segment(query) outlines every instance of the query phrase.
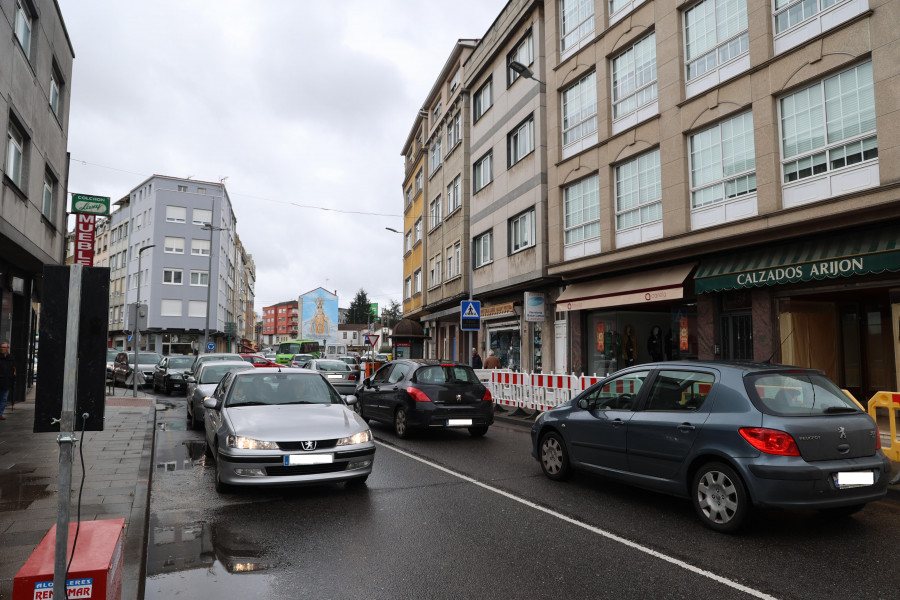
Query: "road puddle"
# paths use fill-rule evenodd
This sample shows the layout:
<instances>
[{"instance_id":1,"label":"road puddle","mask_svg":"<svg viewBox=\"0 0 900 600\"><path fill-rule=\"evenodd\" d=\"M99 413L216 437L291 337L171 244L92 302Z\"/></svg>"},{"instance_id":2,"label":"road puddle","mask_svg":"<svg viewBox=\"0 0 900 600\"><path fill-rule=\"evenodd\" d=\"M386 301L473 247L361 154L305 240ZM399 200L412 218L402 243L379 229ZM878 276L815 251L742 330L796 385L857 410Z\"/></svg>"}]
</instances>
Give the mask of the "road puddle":
<instances>
[{"instance_id":1,"label":"road puddle","mask_svg":"<svg viewBox=\"0 0 900 600\"><path fill-rule=\"evenodd\" d=\"M26 510L34 501L55 495L54 491L47 490L51 482L49 478L35 476L29 473L22 473L8 472L0 474L0 513L4 512Z\"/></svg>"},{"instance_id":2,"label":"road puddle","mask_svg":"<svg viewBox=\"0 0 900 600\"><path fill-rule=\"evenodd\" d=\"M206 445L205 441L193 440L184 441L180 446L175 446L171 448L161 448L157 447L155 459L155 471L159 472L188 470L198 466L206 466L205 449Z\"/></svg>"}]
</instances>

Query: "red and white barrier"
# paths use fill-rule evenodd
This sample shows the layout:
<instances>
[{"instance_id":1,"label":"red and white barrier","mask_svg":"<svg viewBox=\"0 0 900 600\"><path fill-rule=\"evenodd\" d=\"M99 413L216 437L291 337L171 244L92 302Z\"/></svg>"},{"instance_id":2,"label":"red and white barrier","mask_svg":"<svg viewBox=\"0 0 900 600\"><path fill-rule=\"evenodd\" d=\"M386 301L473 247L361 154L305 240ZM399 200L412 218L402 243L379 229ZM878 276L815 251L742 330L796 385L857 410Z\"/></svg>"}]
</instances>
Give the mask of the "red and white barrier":
<instances>
[{"instance_id":1,"label":"red and white barrier","mask_svg":"<svg viewBox=\"0 0 900 600\"><path fill-rule=\"evenodd\" d=\"M603 378L591 375L579 377L574 375L537 373L526 373L496 370L475 370L480 379L490 391L495 403L501 406L531 410L544 411L559 405L571 399Z\"/></svg>"}]
</instances>

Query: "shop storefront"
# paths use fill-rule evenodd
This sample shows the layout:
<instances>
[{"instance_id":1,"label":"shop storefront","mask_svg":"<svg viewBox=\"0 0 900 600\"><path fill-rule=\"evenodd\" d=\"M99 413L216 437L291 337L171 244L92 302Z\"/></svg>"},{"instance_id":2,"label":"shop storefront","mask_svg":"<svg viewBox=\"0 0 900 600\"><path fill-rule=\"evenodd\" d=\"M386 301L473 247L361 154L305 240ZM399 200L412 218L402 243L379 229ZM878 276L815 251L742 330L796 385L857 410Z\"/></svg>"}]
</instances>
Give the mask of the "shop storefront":
<instances>
[{"instance_id":1,"label":"shop storefront","mask_svg":"<svg viewBox=\"0 0 900 600\"><path fill-rule=\"evenodd\" d=\"M898 382L900 323L900 222L885 226L816 237L703 261L695 276L695 291L711 318L703 325L709 328L719 358L748 358L822 369L832 379L860 399L866 399L878 391L896 391Z\"/></svg>"},{"instance_id":2,"label":"shop storefront","mask_svg":"<svg viewBox=\"0 0 900 600\"><path fill-rule=\"evenodd\" d=\"M486 343L486 347L481 348L482 358L486 358L488 351L492 350L500 362L500 368L518 371L523 370L522 359L522 330L520 320L513 302L507 302L496 304L483 304L481 316Z\"/></svg>"}]
</instances>

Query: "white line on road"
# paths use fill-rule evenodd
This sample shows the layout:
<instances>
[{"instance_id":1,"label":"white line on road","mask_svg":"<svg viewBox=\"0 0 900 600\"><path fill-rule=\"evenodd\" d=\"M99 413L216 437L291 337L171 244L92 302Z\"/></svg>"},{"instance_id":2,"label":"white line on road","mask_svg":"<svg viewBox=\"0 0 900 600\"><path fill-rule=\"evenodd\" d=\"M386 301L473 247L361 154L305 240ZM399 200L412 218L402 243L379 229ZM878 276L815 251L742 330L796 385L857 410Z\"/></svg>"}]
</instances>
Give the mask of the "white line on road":
<instances>
[{"instance_id":1,"label":"white line on road","mask_svg":"<svg viewBox=\"0 0 900 600\"><path fill-rule=\"evenodd\" d=\"M772 596L695 566L673 557L666 555L627 539L562 514L510 493L486 484L477 480L402 450L396 447L376 441L376 444L465 481L539 511L587 530L601 536L672 564L757 598L768 600L776 600Z\"/></svg>"}]
</instances>

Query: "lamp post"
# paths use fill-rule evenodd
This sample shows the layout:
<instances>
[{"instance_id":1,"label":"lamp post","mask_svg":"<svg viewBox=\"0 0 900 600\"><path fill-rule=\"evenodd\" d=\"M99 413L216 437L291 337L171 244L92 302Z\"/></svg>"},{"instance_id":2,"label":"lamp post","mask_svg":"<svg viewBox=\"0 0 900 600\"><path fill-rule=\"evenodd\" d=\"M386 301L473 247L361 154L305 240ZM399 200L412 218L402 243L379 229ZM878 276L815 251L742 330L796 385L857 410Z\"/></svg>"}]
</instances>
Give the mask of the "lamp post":
<instances>
[{"instance_id":1,"label":"lamp post","mask_svg":"<svg viewBox=\"0 0 900 600\"><path fill-rule=\"evenodd\" d=\"M138 250L137 299L135 309L135 352L132 376L133 382L133 397L137 397L137 388L140 346L140 299L142 280L142 253L146 250L155 247L155 244L144 246Z\"/></svg>"},{"instance_id":2,"label":"lamp post","mask_svg":"<svg viewBox=\"0 0 900 600\"><path fill-rule=\"evenodd\" d=\"M213 278L212 277L212 261L213 231L225 231L227 228L213 226L211 223L207 222L202 225L201 229L209 231L209 250L207 292L206 321L203 342L203 351L205 351L209 341L210 323L211 294ZM218 277L215 282L218 289Z\"/></svg>"},{"instance_id":3,"label":"lamp post","mask_svg":"<svg viewBox=\"0 0 900 600\"><path fill-rule=\"evenodd\" d=\"M543 81L537 79L534 75L533 71L529 68L523 64L517 61L511 61L508 66L511 69L517 73L521 76L527 79L532 79L538 83L546 85Z\"/></svg>"}]
</instances>

